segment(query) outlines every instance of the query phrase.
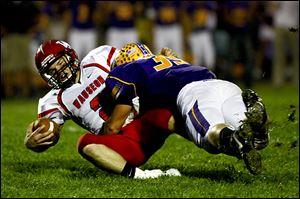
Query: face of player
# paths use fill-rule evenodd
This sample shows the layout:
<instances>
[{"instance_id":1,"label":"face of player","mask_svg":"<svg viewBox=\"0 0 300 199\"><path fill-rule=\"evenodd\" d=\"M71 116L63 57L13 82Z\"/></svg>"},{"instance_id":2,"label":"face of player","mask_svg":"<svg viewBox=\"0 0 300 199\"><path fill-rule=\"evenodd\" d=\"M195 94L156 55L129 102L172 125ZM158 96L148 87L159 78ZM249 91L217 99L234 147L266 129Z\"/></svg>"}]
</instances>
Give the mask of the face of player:
<instances>
[{"instance_id":1,"label":"face of player","mask_svg":"<svg viewBox=\"0 0 300 199\"><path fill-rule=\"evenodd\" d=\"M48 74L49 75L53 77L56 81L63 83L65 82L72 77L72 72L69 66L68 58L67 56L63 56L57 60L53 63L49 69ZM77 77L76 79L78 79Z\"/></svg>"}]
</instances>

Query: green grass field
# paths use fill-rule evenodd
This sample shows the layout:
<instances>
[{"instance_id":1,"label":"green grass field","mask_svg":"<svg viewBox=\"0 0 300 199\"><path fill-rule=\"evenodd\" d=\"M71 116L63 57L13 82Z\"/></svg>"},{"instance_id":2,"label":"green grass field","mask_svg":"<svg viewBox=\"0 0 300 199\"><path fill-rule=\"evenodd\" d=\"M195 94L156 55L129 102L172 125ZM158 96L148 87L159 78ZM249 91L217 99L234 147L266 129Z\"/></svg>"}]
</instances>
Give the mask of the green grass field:
<instances>
[{"instance_id":1,"label":"green grass field","mask_svg":"<svg viewBox=\"0 0 300 199\"><path fill-rule=\"evenodd\" d=\"M170 136L164 145L141 169L152 169L159 168L164 170L172 167L177 169L182 173L182 177L162 177L158 179L136 180L108 173L97 168L80 156L77 152L76 145L78 137L85 131L71 121L67 122L63 130L60 140L57 145L42 153L35 153L25 148L23 143L26 126L37 117L37 105L38 99L26 100L1 100L1 198L51 198L55 197L64 198L157 198L161 197L170 198L291 198L299 198L299 92L297 87L288 86L278 89L273 88L267 84L260 84L253 87L263 99L266 105L271 124L270 129L270 143L268 147L261 151L263 162L263 173L257 176L250 175L245 167L243 161L222 154L218 155L211 155L184 139L176 135ZM295 106L295 113L290 106Z\"/></svg>"}]
</instances>

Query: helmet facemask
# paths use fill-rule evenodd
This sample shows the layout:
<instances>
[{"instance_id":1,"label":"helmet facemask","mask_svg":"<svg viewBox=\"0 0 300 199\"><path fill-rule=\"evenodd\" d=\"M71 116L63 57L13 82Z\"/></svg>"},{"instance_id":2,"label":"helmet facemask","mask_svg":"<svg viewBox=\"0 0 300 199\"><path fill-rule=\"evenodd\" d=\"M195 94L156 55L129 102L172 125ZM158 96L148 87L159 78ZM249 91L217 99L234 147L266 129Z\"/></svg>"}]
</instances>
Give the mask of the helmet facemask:
<instances>
[{"instance_id":1,"label":"helmet facemask","mask_svg":"<svg viewBox=\"0 0 300 199\"><path fill-rule=\"evenodd\" d=\"M67 51L63 51L59 53L58 53L56 57L52 56L44 61L43 60L42 66L39 71L43 79L47 81L50 87L57 89L62 88L67 88L74 84L76 80L77 74L78 68L79 70L78 64L79 64L77 59L72 59L72 55ZM54 65L55 67L52 66Z\"/></svg>"}]
</instances>

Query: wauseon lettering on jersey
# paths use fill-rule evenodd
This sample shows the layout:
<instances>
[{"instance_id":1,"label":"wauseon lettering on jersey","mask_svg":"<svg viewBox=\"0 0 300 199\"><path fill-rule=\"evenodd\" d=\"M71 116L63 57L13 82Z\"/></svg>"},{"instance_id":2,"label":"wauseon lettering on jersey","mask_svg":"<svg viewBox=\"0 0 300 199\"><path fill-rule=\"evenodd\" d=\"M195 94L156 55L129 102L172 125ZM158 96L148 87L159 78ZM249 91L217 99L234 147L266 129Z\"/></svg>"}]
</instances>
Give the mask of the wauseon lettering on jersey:
<instances>
[{"instance_id":1,"label":"wauseon lettering on jersey","mask_svg":"<svg viewBox=\"0 0 300 199\"><path fill-rule=\"evenodd\" d=\"M72 119L81 126L86 129L91 131L93 133L98 134L105 120L107 120L109 116L106 109L102 108L102 100L107 102L107 99L102 99L102 92L105 87L105 80L107 77L110 70L110 66L112 61L116 55L116 49L110 46L101 46L89 52L90 53L81 61L81 71L80 82L73 85L66 89L58 89L50 91L49 93L39 100L38 111L40 117L50 117L59 124L63 124L68 119Z\"/></svg>"},{"instance_id":2,"label":"wauseon lettering on jersey","mask_svg":"<svg viewBox=\"0 0 300 199\"><path fill-rule=\"evenodd\" d=\"M143 59L133 62L118 66L111 71L106 81L107 88L115 97L118 103L131 104L134 97L139 96L140 106L141 112L145 111L153 107L168 107L173 108L176 103L176 99L179 92L185 85L193 81L197 81L207 79L212 79L216 78L215 74L210 71L205 67L198 66L194 66L184 61L174 57L170 58L159 55L147 59Z\"/></svg>"}]
</instances>

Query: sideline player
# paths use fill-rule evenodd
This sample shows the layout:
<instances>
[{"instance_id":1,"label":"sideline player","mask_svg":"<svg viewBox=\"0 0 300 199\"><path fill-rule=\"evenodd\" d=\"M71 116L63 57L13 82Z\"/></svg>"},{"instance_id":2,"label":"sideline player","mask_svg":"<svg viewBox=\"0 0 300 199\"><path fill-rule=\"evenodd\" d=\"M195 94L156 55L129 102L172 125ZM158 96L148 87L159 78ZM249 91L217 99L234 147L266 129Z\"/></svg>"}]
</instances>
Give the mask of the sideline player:
<instances>
[{"instance_id":1,"label":"sideline player","mask_svg":"<svg viewBox=\"0 0 300 199\"><path fill-rule=\"evenodd\" d=\"M193 141L197 146L204 149L208 152L214 154L222 153L239 158L244 160L247 168L252 174L258 174L262 171L261 157L257 150L267 147L268 141L268 132L266 127L267 115L264 104L255 92L251 90L242 91L238 86L230 82L218 79L211 71L204 67L198 66L194 66L182 60L172 56L168 57L160 55L153 55L146 45L135 43L125 45L120 51L120 55L116 59L115 67L110 73L106 80L106 87L114 98L117 104L105 125L105 132L118 132L129 112L134 108L138 112L143 113L154 108L167 108L174 111L179 111L181 116L184 120L189 140Z\"/></svg>"},{"instance_id":2,"label":"sideline player","mask_svg":"<svg viewBox=\"0 0 300 199\"><path fill-rule=\"evenodd\" d=\"M109 116L112 109L113 100L103 90L105 86L104 82L110 70L110 67L119 50L110 46L101 46L89 52L79 64L78 56L75 51L68 43L58 40L49 40L40 45L35 57L36 66L41 76L49 85L52 89L44 97L39 100L38 109L38 118L47 117L51 119L62 127L66 120L71 119L84 128L91 132L83 135L78 142L78 152L85 158L97 166L103 169L126 176L137 178L155 178L164 175L180 175L177 169L171 169L164 172L158 169L144 171L136 167L141 165L147 161L153 153L159 149L169 135L168 127L160 128L160 123L165 123L164 118L169 119L171 114L166 110L154 110L142 117L130 122L132 118L128 117L128 123L119 135L101 135L101 129L104 123ZM54 136L52 132L39 133L41 128L32 131L33 125L33 121L28 127L25 138L25 144L27 148L37 152L41 152L46 150L54 144L49 140ZM159 114L161 117L152 122L149 122L153 114Z\"/></svg>"}]
</instances>

